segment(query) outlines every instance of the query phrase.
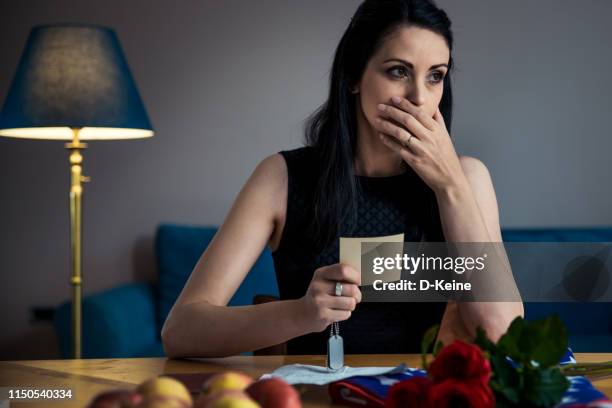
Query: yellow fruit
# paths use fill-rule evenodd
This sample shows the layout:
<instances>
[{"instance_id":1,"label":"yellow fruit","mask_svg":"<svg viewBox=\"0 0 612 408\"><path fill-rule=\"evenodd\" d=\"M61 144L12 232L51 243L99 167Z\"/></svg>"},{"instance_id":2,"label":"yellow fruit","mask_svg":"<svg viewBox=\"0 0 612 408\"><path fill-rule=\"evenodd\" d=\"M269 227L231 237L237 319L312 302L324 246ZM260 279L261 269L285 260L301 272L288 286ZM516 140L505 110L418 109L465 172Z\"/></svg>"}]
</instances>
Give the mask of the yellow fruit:
<instances>
[{"instance_id":1,"label":"yellow fruit","mask_svg":"<svg viewBox=\"0 0 612 408\"><path fill-rule=\"evenodd\" d=\"M175 398L177 397L159 396L155 396L144 400L141 405L138 405L137 408L192 408L192 405L183 399Z\"/></svg>"},{"instance_id":2,"label":"yellow fruit","mask_svg":"<svg viewBox=\"0 0 612 408\"><path fill-rule=\"evenodd\" d=\"M262 408L259 404L250 398L245 392L236 390L222 390L208 395L202 394L195 400L194 408Z\"/></svg>"},{"instance_id":3,"label":"yellow fruit","mask_svg":"<svg viewBox=\"0 0 612 408\"><path fill-rule=\"evenodd\" d=\"M189 406L192 406L193 402L192 396L185 386L179 381L170 377L161 376L159 377L150 379L141 384L137 389L138 392L142 394L145 400L149 400L158 399L162 400L164 399L159 397L169 397L170 401L174 398L184 402Z\"/></svg>"},{"instance_id":4,"label":"yellow fruit","mask_svg":"<svg viewBox=\"0 0 612 408\"><path fill-rule=\"evenodd\" d=\"M222 373L216 374L203 383L202 388L204 395L210 395L219 391L228 390L236 390L241 391L246 389L250 384L254 382L254 379L246 374L234 371L228 371Z\"/></svg>"}]
</instances>

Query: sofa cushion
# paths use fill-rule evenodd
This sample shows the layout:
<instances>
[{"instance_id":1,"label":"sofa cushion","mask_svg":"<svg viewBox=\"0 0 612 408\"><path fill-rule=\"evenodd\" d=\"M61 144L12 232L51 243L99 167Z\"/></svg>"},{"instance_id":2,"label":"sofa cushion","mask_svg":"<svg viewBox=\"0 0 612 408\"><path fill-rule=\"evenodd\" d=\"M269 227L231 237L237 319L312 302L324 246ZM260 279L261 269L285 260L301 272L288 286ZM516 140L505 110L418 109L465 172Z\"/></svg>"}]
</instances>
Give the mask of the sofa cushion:
<instances>
[{"instance_id":1,"label":"sofa cushion","mask_svg":"<svg viewBox=\"0 0 612 408\"><path fill-rule=\"evenodd\" d=\"M530 320L537 319L542 319L555 313L559 315L568 330L571 340L577 344L570 343L574 351L612 351L612 342L608 345L607 350L603 342L612 335L612 304L608 302L525 302L525 318ZM502 230L502 235L504 242L612 242L612 228L606 227L595 227L591 228L507 228Z\"/></svg>"},{"instance_id":2,"label":"sofa cushion","mask_svg":"<svg viewBox=\"0 0 612 408\"><path fill-rule=\"evenodd\" d=\"M161 344L154 305L154 290L151 284L142 282L126 284L107 290L85 296L82 305L82 358L123 358L140 356L141 350L152 349L157 343ZM67 301L62 304L55 313L55 325L59 340L62 356L66 358L72 358L72 336L71 325L72 301Z\"/></svg>"},{"instance_id":3,"label":"sofa cushion","mask_svg":"<svg viewBox=\"0 0 612 408\"><path fill-rule=\"evenodd\" d=\"M160 341L152 344L148 346L144 347L136 352L132 357L137 358L163 357L166 357L162 342Z\"/></svg>"},{"instance_id":4,"label":"sofa cushion","mask_svg":"<svg viewBox=\"0 0 612 408\"><path fill-rule=\"evenodd\" d=\"M170 310L178 297L197 262L217 231L217 226L192 226L172 224L163 224L158 227L156 238L156 253L158 265L159 293L158 318L159 326L161 328ZM272 257L268 248L266 247L251 269L241 285L227 304L231 306L252 304L253 298L256 294L266 294L278 296L278 291Z\"/></svg>"},{"instance_id":5,"label":"sofa cushion","mask_svg":"<svg viewBox=\"0 0 612 408\"><path fill-rule=\"evenodd\" d=\"M612 228L608 227L571 227L566 228L506 228L502 229L502 237L505 242L612 242Z\"/></svg>"}]
</instances>

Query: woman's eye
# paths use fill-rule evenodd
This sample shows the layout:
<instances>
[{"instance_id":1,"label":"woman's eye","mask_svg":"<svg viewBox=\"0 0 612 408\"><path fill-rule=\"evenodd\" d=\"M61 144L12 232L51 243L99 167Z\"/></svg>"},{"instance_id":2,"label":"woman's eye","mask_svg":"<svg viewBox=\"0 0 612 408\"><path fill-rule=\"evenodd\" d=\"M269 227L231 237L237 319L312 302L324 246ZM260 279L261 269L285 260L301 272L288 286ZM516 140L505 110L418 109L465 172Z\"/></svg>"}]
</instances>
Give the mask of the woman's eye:
<instances>
[{"instance_id":1,"label":"woman's eye","mask_svg":"<svg viewBox=\"0 0 612 408\"><path fill-rule=\"evenodd\" d=\"M402 72L406 74L408 73L405 67L401 66L397 66L388 70L389 73L398 72ZM402 77L406 75L392 75L398 77Z\"/></svg>"},{"instance_id":2,"label":"woman's eye","mask_svg":"<svg viewBox=\"0 0 612 408\"><path fill-rule=\"evenodd\" d=\"M386 71L396 78L402 78L408 76L409 72L404 66L396 66ZM433 83L438 83L442 81L445 77L444 73L439 71L434 71L430 76L429 81Z\"/></svg>"},{"instance_id":3,"label":"woman's eye","mask_svg":"<svg viewBox=\"0 0 612 408\"><path fill-rule=\"evenodd\" d=\"M430 81L436 83L437 83L443 80L444 79L444 75L442 72L436 71L437 72L433 72L431 77L434 78Z\"/></svg>"}]
</instances>

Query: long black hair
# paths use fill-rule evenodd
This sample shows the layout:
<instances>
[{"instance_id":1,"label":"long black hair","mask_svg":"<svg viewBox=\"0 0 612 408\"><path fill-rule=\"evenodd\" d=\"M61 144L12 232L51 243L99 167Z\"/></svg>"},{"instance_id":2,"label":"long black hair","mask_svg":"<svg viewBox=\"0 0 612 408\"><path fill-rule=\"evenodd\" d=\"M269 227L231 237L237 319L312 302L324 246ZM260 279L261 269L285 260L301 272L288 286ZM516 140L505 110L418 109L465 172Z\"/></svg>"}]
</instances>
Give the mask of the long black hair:
<instances>
[{"instance_id":1,"label":"long black hair","mask_svg":"<svg viewBox=\"0 0 612 408\"><path fill-rule=\"evenodd\" d=\"M450 28L451 23L445 12L436 6L433 0L365 0L358 8L337 47L330 75L329 98L306 120L305 133L306 145L313 147L319 162L318 182L314 200L314 215L310 226L314 244L319 250L327 246L337 236L340 224L347 220L351 230L355 227L357 199L362 190L355 177L354 164L357 142L356 96L350 90L358 82L370 58L380 48L387 36L402 26L415 26L430 30L443 36L451 53L448 70L443 81L443 94L439 107L449 132L451 127L452 109L451 70L453 66L452 55L453 36ZM436 204L432 199L430 208Z\"/></svg>"}]
</instances>

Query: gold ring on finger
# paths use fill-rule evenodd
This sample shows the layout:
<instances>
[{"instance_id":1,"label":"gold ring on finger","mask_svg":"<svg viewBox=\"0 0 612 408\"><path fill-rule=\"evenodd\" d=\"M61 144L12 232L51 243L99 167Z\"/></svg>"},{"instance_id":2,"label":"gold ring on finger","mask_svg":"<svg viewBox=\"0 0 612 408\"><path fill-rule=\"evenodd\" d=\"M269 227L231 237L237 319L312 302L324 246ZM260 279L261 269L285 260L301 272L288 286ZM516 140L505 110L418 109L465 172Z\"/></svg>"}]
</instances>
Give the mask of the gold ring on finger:
<instances>
[{"instance_id":1,"label":"gold ring on finger","mask_svg":"<svg viewBox=\"0 0 612 408\"><path fill-rule=\"evenodd\" d=\"M413 136L414 135L410 134L406 142L405 141L405 146L408 147L410 146L410 142Z\"/></svg>"}]
</instances>

